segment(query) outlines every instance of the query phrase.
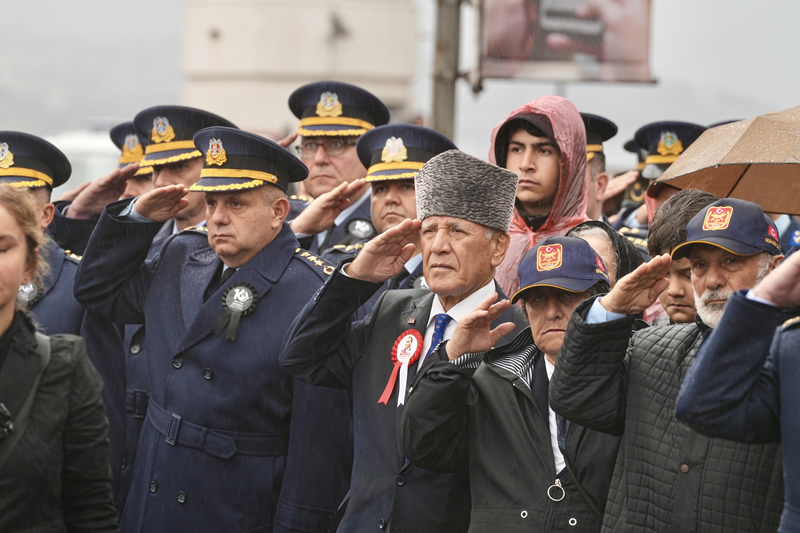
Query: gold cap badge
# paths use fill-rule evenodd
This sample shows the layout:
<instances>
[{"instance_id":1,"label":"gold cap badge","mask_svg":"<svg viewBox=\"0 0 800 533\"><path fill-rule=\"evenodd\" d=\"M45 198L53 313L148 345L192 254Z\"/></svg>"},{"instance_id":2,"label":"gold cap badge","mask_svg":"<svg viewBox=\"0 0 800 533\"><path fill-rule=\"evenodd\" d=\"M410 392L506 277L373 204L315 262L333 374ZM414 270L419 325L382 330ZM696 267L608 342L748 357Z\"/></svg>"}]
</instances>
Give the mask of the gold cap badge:
<instances>
[{"instance_id":1,"label":"gold cap badge","mask_svg":"<svg viewBox=\"0 0 800 533\"><path fill-rule=\"evenodd\" d=\"M381 159L384 163L405 161L408 157L406 148L404 145L402 138L391 137L387 139L381 154Z\"/></svg>"},{"instance_id":2,"label":"gold cap badge","mask_svg":"<svg viewBox=\"0 0 800 533\"><path fill-rule=\"evenodd\" d=\"M167 118L163 117L156 117L153 121L153 127L151 133L151 138L154 143L169 142L173 140L175 136L174 131Z\"/></svg>"},{"instance_id":3,"label":"gold cap badge","mask_svg":"<svg viewBox=\"0 0 800 533\"><path fill-rule=\"evenodd\" d=\"M209 142L209 147L206 156L206 161L207 165L215 165L222 166L227 160L226 152L220 139L211 138Z\"/></svg>"},{"instance_id":4,"label":"gold cap badge","mask_svg":"<svg viewBox=\"0 0 800 533\"><path fill-rule=\"evenodd\" d=\"M0 168L7 168L11 167L14 163L13 153L10 150L7 143L0 143Z\"/></svg>"},{"instance_id":5,"label":"gold cap badge","mask_svg":"<svg viewBox=\"0 0 800 533\"><path fill-rule=\"evenodd\" d=\"M316 114L321 117L337 117L342 115L343 110L337 94L332 92L323 92L320 97L320 100L316 107Z\"/></svg>"},{"instance_id":6,"label":"gold cap badge","mask_svg":"<svg viewBox=\"0 0 800 533\"><path fill-rule=\"evenodd\" d=\"M142 158L144 154L142 146L137 135L133 134L129 134L125 137L122 149L122 158L126 160L137 161Z\"/></svg>"},{"instance_id":7,"label":"gold cap badge","mask_svg":"<svg viewBox=\"0 0 800 533\"><path fill-rule=\"evenodd\" d=\"M680 155L683 151L683 145L675 132L662 132L657 148L657 152L661 155Z\"/></svg>"}]
</instances>

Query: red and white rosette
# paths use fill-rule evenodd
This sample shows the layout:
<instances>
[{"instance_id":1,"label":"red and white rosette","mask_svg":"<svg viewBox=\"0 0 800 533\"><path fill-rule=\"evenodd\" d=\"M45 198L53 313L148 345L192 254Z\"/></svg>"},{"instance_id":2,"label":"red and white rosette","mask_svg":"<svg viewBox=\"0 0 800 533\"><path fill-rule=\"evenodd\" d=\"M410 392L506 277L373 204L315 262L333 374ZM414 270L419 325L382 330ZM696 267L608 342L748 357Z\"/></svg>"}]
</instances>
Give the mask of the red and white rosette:
<instances>
[{"instance_id":1,"label":"red and white rosette","mask_svg":"<svg viewBox=\"0 0 800 533\"><path fill-rule=\"evenodd\" d=\"M393 369L386 386L378 402L387 405L393 391L399 374L400 380L398 394L398 406L404 404L405 394L407 386L408 368L418 360L423 348L423 339L420 332L413 329L409 329L400 334L393 346L391 356L394 364Z\"/></svg>"}]
</instances>

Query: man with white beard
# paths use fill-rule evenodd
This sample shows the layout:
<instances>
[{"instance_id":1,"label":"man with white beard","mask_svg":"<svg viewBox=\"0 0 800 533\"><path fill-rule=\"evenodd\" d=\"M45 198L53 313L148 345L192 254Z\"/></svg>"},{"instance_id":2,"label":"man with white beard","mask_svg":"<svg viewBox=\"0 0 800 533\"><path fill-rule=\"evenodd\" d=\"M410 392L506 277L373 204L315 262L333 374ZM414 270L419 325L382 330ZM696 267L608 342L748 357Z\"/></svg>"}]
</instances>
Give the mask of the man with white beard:
<instances>
[{"instance_id":1,"label":"man with white beard","mask_svg":"<svg viewBox=\"0 0 800 533\"><path fill-rule=\"evenodd\" d=\"M673 413L680 386L706 333L717 324L732 293L751 288L782 259L776 226L755 203L732 199L723 199L713 203L693 217L687 225L687 241L673 249L672 258L665 254L654 258L620 280L608 294L584 302L573 312L549 387L551 409L572 422L591 429L624 436L610 490L603 523L603 531L776 531L783 501L781 451L777 444L745 444L701 435L678 421ZM693 323L644 328L637 316L655 301L668 284L666 277L673 259L689 257L699 319Z\"/></svg>"}]
</instances>

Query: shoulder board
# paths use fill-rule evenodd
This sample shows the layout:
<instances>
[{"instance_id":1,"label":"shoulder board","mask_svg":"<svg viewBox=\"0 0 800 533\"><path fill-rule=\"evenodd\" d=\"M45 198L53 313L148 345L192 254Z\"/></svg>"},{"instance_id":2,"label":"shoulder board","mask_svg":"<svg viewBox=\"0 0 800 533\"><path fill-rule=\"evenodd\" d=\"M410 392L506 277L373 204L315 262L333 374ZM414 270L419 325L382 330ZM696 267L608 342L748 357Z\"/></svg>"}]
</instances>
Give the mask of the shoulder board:
<instances>
[{"instance_id":1,"label":"shoulder board","mask_svg":"<svg viewBox=\"0 0 800 533\"><path fill-rule=\"evenodd\" d=\"M796 316L787 320L783 323L781 327L785 329L794 325L800 323L800 316Z\"/></svg>"},{"instance_id":2,"label":"shoulder board","mask_svg":"<svg viewBox=\"0 0 800 533\"><path fill-rule=\"evenodd\" d=\"M302 248L298 247L295 251L295 255L300 258L307 260L311 264L319 268L326 276L330 276L334 272L334 267L330 265L322 259Z\"/></svg>"},{"instance_id":3,"label":"shoulder board","mask_svg":"<svg viewBox=\"0 0 800 533\"><path fill-rule=\"evenodd\" d=\"M348 246L349 245L338 244L336 246L335 244L332 248L336 250L345 250Z\"/></svg>"},{"instance_id":4,"label":"shoulder board","mask_svg":"<svg viewBox=\"0 0 800 533\"><path fill-rule=\"evenodd\" d=\"M69 250L64 250L65 256L70 259L75 260L73 261L79 262L82 260L82 256L74 253Z\"/></svg>"},{"instance_id":5,"label":"shoulder board","mask_svg":"<svg viewBox=\"0 0 800 533\"><path fill-rule=\"evenodd\" d=\"M208 228L205 226L192 226L181 231L181 233L191 232L193 233L204 234L204 235L208 234Z\"/></svg>"},{"instance_id":6,"label":"shoulder board","mask_svg":"<svg viewBox=\"0 0 800 533\"><path fill-rule=\"evenodd\" d=\"M312 199L303 195L294 195L294 194L289 196L290 201L291 200L296 200L301 201L307 203L311 203Z\"/></svg>"},{"instance_id":7,"label":"shoulder board","mask_svg":"<svg viewBox=\"0 0 800 533\"><path fill-rule=\"evenodd\" d=\"M348 245L346 246L345 250L349 252L352 251L357 251L363 248L365 244L359 243L354 243L356 244Z\"/></svg>"}]
</instances>

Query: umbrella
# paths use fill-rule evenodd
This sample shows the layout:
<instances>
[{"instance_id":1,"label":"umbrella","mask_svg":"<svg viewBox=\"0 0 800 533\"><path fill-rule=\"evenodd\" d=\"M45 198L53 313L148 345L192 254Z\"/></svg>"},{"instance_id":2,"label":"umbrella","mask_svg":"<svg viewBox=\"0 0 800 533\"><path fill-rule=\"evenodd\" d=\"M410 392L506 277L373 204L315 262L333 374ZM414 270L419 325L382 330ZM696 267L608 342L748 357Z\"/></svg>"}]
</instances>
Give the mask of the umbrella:
<instances>
[{"instance_id":1,"label":"umbrella","mask_svg":"<svg viewBox=\"0 0 800 533\"><path fill-rule=\"evenodd\" d=\"M679 189L696 188L716 195L721 198L728 197L752 201L758 204L767 212L800 215L800 106L736 122L706 130L654 183L666 183Z\"/></svg>"}]
</instances>

